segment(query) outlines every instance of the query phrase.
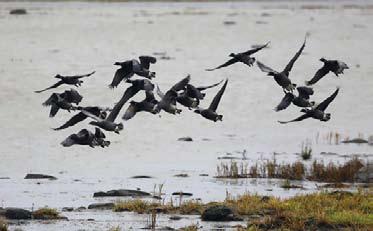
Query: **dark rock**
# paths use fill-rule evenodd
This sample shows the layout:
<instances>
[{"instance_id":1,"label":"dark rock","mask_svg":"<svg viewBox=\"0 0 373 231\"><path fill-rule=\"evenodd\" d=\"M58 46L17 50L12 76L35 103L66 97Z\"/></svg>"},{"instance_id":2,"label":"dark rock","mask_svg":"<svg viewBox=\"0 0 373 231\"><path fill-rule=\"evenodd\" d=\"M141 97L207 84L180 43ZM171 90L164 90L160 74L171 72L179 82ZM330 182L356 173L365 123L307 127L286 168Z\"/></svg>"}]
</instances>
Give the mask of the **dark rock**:
<instances>
[{"instance_id":1,"label":"dark rock","mask_svg":"<svg viewBox=\"0 0 373 231\"><path fill-rule=\"evenodd\" d=\"M71 212L75 209L72 207L63 207L62 210L64 212Z\"/></svg>"},{"instance_id":2,"label":"dark rock","mask_svg":"<svg viewBox=\"0 0 373 231\"><path fill-rule=\"evenodd\" d=\"M106 210L110 210L114 208L114 203L92 203L94 204L90 204L88 207L88 209L95 209Z\"/></svg>"},{"instance_id":3,"label":"dark rock","mask_svg":"<svg viewBox=\"0 0 373 231\"><path fill-rule=\"evenodd\" d=\"M342 141L342 143L353 143L357 144L368 143L368 141L364 139L360 138L354 138L356 139Z\"/></svg>"},{"instance_id":4,"label":"dark rock","mask_svg":"<svg viewBox=\"0 0 373 231\"><path fill-rule=\"evenodd\" d=\"M234 25L237 23L234 21L224 21L223 24L226 25Z\"/></svg>"},{"instance_id":5,"label":"dark rock","mask_svg":"<svg viewBox=\"0 0 373 231\"><path fill-rule=\"evenodd\" d=\"M181 137L177 139L179 140L177 141L182 141L191 142L194 140L190 137Z\"/></svg>"},{"instance_id":6,"label":"dark rock","mask_svg":"<svg viewBox=\"0 0 373 231\"><path fill-rule=\"evenodd\" d=\"M207 174L199 174L199 176L206 177L210 175Z\"/></svg>"},{"instance_id":7,"label":"dark rock","mask_svg":"<svg viewBox=\"0 0 373 231\"><path fill-rule=\"evenodd\" d=\"M145 175L136 175L138 176L133 176L130 178L135 179L146 179L153 178L153 177Z\"/></svg>"},{"instance_id":8,"label":"dark rock","mask_svg":"<svg viewBox=\"0 0 373 231\"><path fill-rule=\"evenodd\" d=\"M180 177L184 178L189 177L189 175L185 173L181 173L183 174L177 174L173 176L176 177Z\"/></svg>"},{"instance_id":9,"label":"dark rock","mask_svg":"<svg viewBox=\"0 0 373 231\"><path fill-rule=\"evenodd\" d=\"M105 192L98 192L94 193L93 197L144 197L151 196L151 194L143 191L137 190L119 189L117 190L112 190Z\"/></svg>"},{"instance_id":10,"label":"dark rock","mask_svg":"<svg viewBox=\"0 0 373 231\"><path fill-rule=\"evenodd\" d=\"M57 180L57 178L53 176L41 174L27 174L24 179L44 179Z\"/></svg>"},{"instance_id":11,"label":"dark rock","mask_svg":"<svg viewBox=\"0 0 373 231\"><path fill-rule=\"evenodd\" d=\"M14 208L6 208L4 214L7 219L12 219L19 220L23 219L21 220L31 219L32 215L31 211L25 210L26 209Z\"/></svg>"},{"instance_id":12,"label":"dark rock","mask_svg":"<svg viewBox=\"0 0 373 231\"><path fill-rule=\"evenodd\" d=\"M193 194L192 193L180 192L175 192L171 194L174 196L193 196Z\"/></svg>"},{"instance_id":13,"label":"dark rock","mask_svg":"<svg viewBox=\"0 0 373 231\"><path fill-rule=\"evenodd\" d=\"M87 221L94 221L96 220L92 218L88 218L90 219L87 219Z\"/></svg>"},{"instance_id":14,"label":"dark rock","mask_svg":"<svg viewBox=\"0 0 373 231\"><path fill-rule=\"evenodd\" d=\"M13 9L12 11L11 9L9 13L15 15L23 15L27 14L27 13L26 9Z\"/></svg>"},{"instance_id":15,"label":"dark rock","mask_svg":"<svg viewBox=\"0 0 373 231\"><path fill-rule=\"evenodd\" d=\"M242 221L243 219L239 217L235 214L234 213L232 209L226 206L222 205L215 205L208 208L202 213L201 218L204 221Z\"/></svg>"},{"instance_id":16,"label":"dark rock","mask_svg":"<svg viewBox=\"0 0 373 231\"><path fill-rule=\"evenodd\" d=\"M170 216L169 219L172 220L176 220L177 221L182 219L182 217L180 216L174 215L176 216Z\"/></svg>"},{"instance_id":17,"label":"dark rock","mask_svg":"<svg viewBox=\"0 0 373 231\"><path fill-rule=\"evenodd\" d=\"M0 180L10 179L10 177L0 177Z\"/></svg>"},{"instance_id":18,"label":"dark rock","mask_svg":"<svg viewBox=\"0 0 373 231\"><path fill-rule=\"evenodd\" d=\"M87 208L83 206L79 207L74 211L80 212L86 210Z\"/></svg>"}]
</instances>

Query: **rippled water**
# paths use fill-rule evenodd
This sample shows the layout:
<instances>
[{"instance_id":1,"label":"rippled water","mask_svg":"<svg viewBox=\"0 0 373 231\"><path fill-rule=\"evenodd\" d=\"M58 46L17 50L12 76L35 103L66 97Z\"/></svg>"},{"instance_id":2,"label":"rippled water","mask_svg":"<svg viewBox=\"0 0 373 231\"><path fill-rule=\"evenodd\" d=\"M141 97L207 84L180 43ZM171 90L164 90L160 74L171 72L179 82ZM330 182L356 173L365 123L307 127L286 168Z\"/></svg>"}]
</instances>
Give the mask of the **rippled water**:
<instances>
[{"instance_id":1,"label":"rippled water","mask_svg":"<svg viewBox=\"0 0 373 231\"><path fill-rule=\"evenodd\" d=\"M214 179L219 157L231 152L238 157L244 149L249 163L272 158L274 152L281 153L275 156L278 162L290 162L300 158L295 153L300 151L302 142L311 141L315 159L342 163L350 157L319 155L322 151L335 152L341 155L366 154L363 159L372 159L373 147L368 145L331 145L323 138L331 131L340 133L342 137L355 137L360 133L366 136L372 134L373 92L372 64L373 52L372 8L346 7L347 3L321 5L325 9L307 10L304 5L320 8L317 4L299 2L288 8L285 3L152 3L0 3L0 103L0 126L1 130L0 155L0 177L11 177L0 181L0 197L3 206L42 207L86 206L96 200L92 198L92 192L120 188L138 188L152 193L155 184L163 184L166 195L179 190L195 193L193 197L208 201L225 199L226 189L234 195L249 192L285 197L315 190L314 182L305 182L306 190L283 190L278 186L280 182L254 179L225 181ZM96 71L92 78L87 78L79 91L84 97L82 105L113 106L125 89L124 83L114 90L107 88L116 70L112 63L156 52L164 52L172 59L159 61L151 68L158 73L155 81L164 90L189 73L195 85L207 85L229 77L229 84L218 109L224 116L223 122L212 123L183 107L183 114L176 116L162 113L160 117L149 114L138 114L134 119L127 122L121 135L106 133L112 144L106 149L74 146L66 149L59 144L65 137L84 128L94 129L87 122L59 132L50 129L60 125L73 115L61 110L54 119L48 118L49 109L40 105L53 92L62 92L66 87L40 94L32 93L54 83L53 76L58 73L66 75ZM247 50L253 45L271 41L270 47L257 54L256 58L276 69L282 69L300 46L306 33L310 34L304 53L296 63L291 74L291 79L301 85L323 64L317 60L322 57L341 59L351 67L339 78L329 75L316 85L314 99L320 102L333 92L337 85L341 87L340 94L328 109L333 118L327 123L314 120L285 125L278 124L277 120L293 119L299 115L299 108L291 107L286 111L275 113L273 109L283 96L282 91L270 77L266 77L256 66L251 68L238 64L211 73L203 70L225 62L229 53ZM43 173L58 176L58 181L36 181L22 180L27 173ZM17 7L25 7L30 14L22 16L8 15L9 10ZM209 90L202 106L208 106L218 89ZM134 175L151 175L153 179L129 179ZM190 135L194 142L179 142L177 138ZM177 173L188 173L190 178L174 178ZM234 25L225 25L224 21L235 21ZM209 177L200 177L201 173L208 173ZM141 99L144 95L140 94L135 99Z\"/></svg>"}]
</instances>

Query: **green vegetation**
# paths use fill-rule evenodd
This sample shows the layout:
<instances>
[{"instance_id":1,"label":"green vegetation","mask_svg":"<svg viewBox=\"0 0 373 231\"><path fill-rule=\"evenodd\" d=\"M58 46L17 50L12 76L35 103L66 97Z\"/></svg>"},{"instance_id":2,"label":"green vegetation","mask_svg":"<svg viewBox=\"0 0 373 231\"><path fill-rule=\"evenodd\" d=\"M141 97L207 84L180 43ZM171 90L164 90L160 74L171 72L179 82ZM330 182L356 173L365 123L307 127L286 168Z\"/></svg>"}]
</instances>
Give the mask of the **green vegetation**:
<instances>
[{"instance_id":1,"label":"green vegetation","mask_svg":"<svg viewBox=\"0 0 373 231\"><path fill-rule=\"evenodd\" d=\"M301 156L303 160L307 160L311 159L312 153L312 148L310 144L308 143L304 144L304 142L302 145Z\"/></svg>"},{"instance_id":2,"label":"green vegetation","mask_svg":"<svg viewBox=\"0 0 373 231\"><path fill-rule=\"evenodd\" d=\"M174 214L178 213L185 214L201 214L203 210L212 205L220 204L225 205L233 209L239 215L245 217L250 217L248 226L246 230L276 229L281 230L313 230L325 227L337 230L343 228L357 230L373 230L373 194L371 189L366 191L360 190L355 193L341 191L337 191L330 193L324 192L314 193L307 195L301 195L288 199L281 199L273 197L262 197L258 195L252 195L248 194L232 198L228 198L223 202L216 202L204 204L192 200L184 203L181 207L175 207L169 204L165 205L143 201L138 199L134 200L120 201L116 204L114 211L130 211L142 213L149 213L156 211L161 213ZM197 230L197 226L189 226L182 230Z\"/></svg>"}]
</instances>

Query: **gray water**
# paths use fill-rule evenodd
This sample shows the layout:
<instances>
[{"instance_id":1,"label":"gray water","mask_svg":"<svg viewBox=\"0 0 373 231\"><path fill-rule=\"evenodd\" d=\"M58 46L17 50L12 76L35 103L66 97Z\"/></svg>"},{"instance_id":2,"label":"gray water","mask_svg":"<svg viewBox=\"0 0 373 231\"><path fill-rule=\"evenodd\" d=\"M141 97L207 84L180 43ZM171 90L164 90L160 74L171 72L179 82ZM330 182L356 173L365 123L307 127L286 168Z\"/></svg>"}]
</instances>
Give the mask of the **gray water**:
<instances>
[{"instance_id":1,"label":"gray water","mask_svg":"<svg viewBox=\"0 0 373 231\"><path fill-rule=\"evenodd\" d=\"M80 2L58 3L1 3L0 4L0 128L1 132L0 153L0 177L11 177L0 181L0 207L17 206L26 208L47 206L61 209L65 206L85 206L98 200L92 198L93 192L121 188L139 188L152 193L155 184L163 184L167 199L175 191L191 192L204 202L224 199L228 190L233 196L247 192L286 197L317 190L314 182L303 182L306 190L284 190L279 187L282 181L261 179L227 180L215 180L216 166L221 162L218 157L231 153L239 157L245 149L248 164L273 158L274 151L278 162L292 162L297 160L303 142L310 142L313 149L313 159L342 163L350 159L353 154L358 154L365 160L372 159L373 147L368 145L331 145L323 138L330 132L339 132L343 138L372 135L373 91L372 67L373 49L371 43L373 36L372 24L373 8L369 5L362 10L357 7L368 3L360 2L354 7L348 6L349 2L320 4L299 2L288 7L285 3L151 3L84 3ZM183 107L183 114L175 116L163 113L159 116L139 113L134 119L124 123L123 134L107 134L112 146L104 149L79 146L65 148L60 145L61 140L83 128L95 129L86 121L68 129L57 132L50 129L63 123L74 114L61 110L54 119L48 118L49 109L40 105L54 92L62 92L70 87L62 87L38 95L32 92L54 84L54 74L72 75L96 70L96 74L84 80L84 84L78 90L84 97L82 105L99 105L111 107L119 100L126 87L122 82L117 89L111 90L107 87L115 72L114 62L127 60L142 55L151 55L155 52L164 52L173 59L160 60L150 68L158 74L155 81L163 90L171 87L173 83L190 74L195 85L208 85L229 77L229 83L217 112L224 115L223 122L212 123ZM307 32L309 35L304 53L295 64L290 77L296 83L302 85L323 64L317 60L322 57L344 60L350 67L340 79L330 74L315 85L313 99L319 102L331 94L337 86L342 87L338 96L328 109L333 118L327 123L309 119L300 123L281 125L276 121L296 118L300 114L298 108L292 107L282 112L272 111L284 94L271 77L267 77L257 68L238 64L212 72L203 71L226 61L229 53L244 51L255 45L271 41L270 48L257 53L256 58L276 69L281 70L299 48ZM44 173L58 177L57 181L23 180L26 173ZM21 16L8 15L9 9L25 7L29 14ZM218 89L210 89L201 105L207 108ZM135 175L151 175L153 179L129 179ZM186 136L192 137L194 142L181 142L176 139ZM188 173L189 178L175 178L178 173ZM340 155L320 155L319 152L334 152ZM224 25L224 21L236 21L234 25ZM306 10L310 6L327 9ZM144 94L138 94L135 99L141 100ZM210 174L206 178L199 174Z\"/></svg>"}]
</instances>

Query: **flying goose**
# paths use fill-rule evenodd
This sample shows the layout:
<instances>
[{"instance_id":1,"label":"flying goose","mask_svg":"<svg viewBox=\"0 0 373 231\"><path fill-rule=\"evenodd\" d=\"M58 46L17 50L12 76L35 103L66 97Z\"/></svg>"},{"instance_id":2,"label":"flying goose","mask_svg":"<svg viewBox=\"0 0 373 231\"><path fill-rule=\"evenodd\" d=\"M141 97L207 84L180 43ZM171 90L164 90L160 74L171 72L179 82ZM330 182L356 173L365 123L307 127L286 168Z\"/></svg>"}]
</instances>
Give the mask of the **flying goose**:
<instances>
[{"instance_id":1,"label":"flying goose","mask_svg":"<svg viewBox=\"0 0 373 231\"><path fill-rule=\"evenodd\" d=\"M95 72L96 71L91 72L91 73L83 75L67 76L63 76L58 74L54 77L61 80L57 82L57 83L49 87L42 90L36 91L34 92L36 93L40 93L47 90L54 88L56 88L63 84L71 85L75 85L76 87L81 86L82 80L80 80L81 78L88 77L94 74Z\"/></svg>"},{"instance_id":2,"label":"flying goose","mask_svg":"<svg viewBox=\"0 0 373 231\"><path fill-rule=\"evenodd\" d=\"M339 74L343 74L344 70L345 69L349 69L349 68L346 63L336 60L326 60L325 58L321 58L320 61L324 63L323 67L318 70L310 81L306 81L306 85L312 85L316 83L322 78L330 72L332 72L338 77Z\"/></svg>"},{"instance_id":3,"label":"flying goose","mask_svg":"<svg viewBox=\"0 0 373 231\"><path fill-rule=\"evenodd\" d=\"M253 55L255 53L268 46L269 42L264 45L257 48L253 49L240 53L232 53L228 56L233 57L225 63L215 68L210 69L206 69L206 71L211 71L225 67L229 66L238 62L241 62L249 66L251 66L254 64L255 60L255 58L250 56Z\"/></svg>"},{"instance_id":4,"label":"flying goose","mask_svg":"<svg viewBox=\"0 0 373 231\"><path fill-rule=\"evenodd\" d=\"M83 98L76 90L72 89L70 90L66 90L65 92L61 93L54 93L41 105L46 106L51 106L49 117L54 117L60 109L66 110L70 112L71 110L75 110L78 108L74 106L73 107L72 103L79 104Z\"/></svg>"},{"instance_id":5,"label":"flying goose","mask_svg":"<svg viewBox=\"0 0 373 231\"><path fill-rule=\"evenodd\" d=\"M293 93L287 92L285 92L285 95L278 106L273 110L278 111L286 109L291 103L299 107L310 107L314 106L315 102L310 102L309 99L311 94L312 96L314 92L312 88L301 86L302 87L297 87L298 95L299 96L295 96Z\"/></svg>"},{"instance_id":6,"label":"flying goose","mask_svg":"<svg viewBox=\"0 0 373 231\"><path fill-rule=\"evenodd\" d=\"M278 72L258 61L257 60L257 64L261 71L266 72L268 76L273 76L276 82L286 91L292 92L295 88L297 84L293 84L289 78L289 74L296 60L298 59L302 52L305 46L306 40L307 39L305 39L303 44L299 50L286 66L283 71L279 72Z\"/></svg>"},{"instance_id":7,"label":"flying goose","mask_svg":"<svg viewBox=\"0 0 373 231\"><path fill-rule=\"evenodd\" d=\"M77 145L87 145L93 148L96 146L106 147L110 145L110 141L106 141L104 140L106 137L104 133L98 128L95 129L95 134L94 134L86 129L83 129L76 134L73 134L68 137L62 142L61 141L61 145L65 147L69 147L76 144Z\"/></svg>"}]
</instances>

